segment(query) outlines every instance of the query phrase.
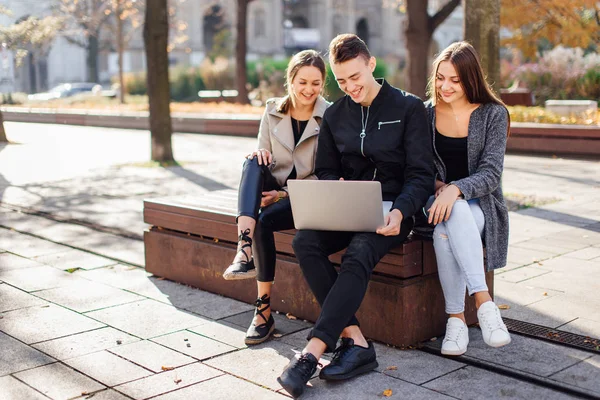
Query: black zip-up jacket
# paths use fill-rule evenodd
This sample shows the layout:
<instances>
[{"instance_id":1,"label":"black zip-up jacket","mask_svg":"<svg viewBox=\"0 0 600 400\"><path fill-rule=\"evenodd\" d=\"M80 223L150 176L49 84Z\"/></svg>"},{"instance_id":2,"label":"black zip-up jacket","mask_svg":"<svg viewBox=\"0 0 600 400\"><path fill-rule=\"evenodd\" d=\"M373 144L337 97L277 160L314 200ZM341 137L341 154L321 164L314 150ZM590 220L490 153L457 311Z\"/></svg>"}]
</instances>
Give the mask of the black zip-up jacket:
<instances>
[{"instance_id":1,"label":"black zip-up jacket","mask_svg":"<svg viewBox=\"0 0 600 400\"><path fill-rule=\"evenodd\" d=\"M319 180L338 180L341 176L346 180L376 180L381 182L383 201L393 201L393 209L399 209L405 219L413 216L425 203L434 190L435 180L431 140L428 129L427 117L423 103L418 97L393 87L383 80L379 82L383 85L369 108L354 102L349 96L345 96L337 101L327 109L323 117L318 143L315 172ZM361 134L363 123L366 127L364 135Z\"/></svg>"}]
</instances>

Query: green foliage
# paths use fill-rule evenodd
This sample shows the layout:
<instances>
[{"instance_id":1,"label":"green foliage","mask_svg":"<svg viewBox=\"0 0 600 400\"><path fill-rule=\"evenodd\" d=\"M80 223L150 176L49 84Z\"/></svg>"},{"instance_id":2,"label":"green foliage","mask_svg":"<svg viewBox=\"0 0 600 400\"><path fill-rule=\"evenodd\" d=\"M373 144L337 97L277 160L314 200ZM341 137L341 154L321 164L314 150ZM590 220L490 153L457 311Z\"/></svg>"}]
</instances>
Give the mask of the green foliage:
<instances>
[{"instance_id":1,"label":"green foliage","mask_svg":"<svg viewBox=\"0 0 600 400\"><path fill-rule=\"evenodd\" d=\"M248 83L254 88L258 87L261 80L269 80L275 77L280 83L281 87L283 87L285 80L285 72L289 59L283 59L277 60L273 59L263 59L256 61L251 61L247 62L247 75Z\"/></svg>"}]
</instances>

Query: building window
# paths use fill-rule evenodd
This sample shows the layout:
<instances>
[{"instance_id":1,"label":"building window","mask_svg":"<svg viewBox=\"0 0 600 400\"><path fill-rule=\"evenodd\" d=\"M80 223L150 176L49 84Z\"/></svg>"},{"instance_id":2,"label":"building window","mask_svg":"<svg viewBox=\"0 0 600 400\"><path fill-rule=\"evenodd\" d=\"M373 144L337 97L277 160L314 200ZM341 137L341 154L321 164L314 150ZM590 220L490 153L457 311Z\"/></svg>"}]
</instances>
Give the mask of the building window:
<instances>
[{"instance_id":1,"label":"building window","mask_svg":"<svg viewBox=\"0 0 600 400\"><path fill-rule=\"evenodd\" d=\"M262 9L258 9L254 11L254 37L257 38L265 37L266 35L266 28L265 30L266 24L265 11Z\"/></svg>"}]
</instances>

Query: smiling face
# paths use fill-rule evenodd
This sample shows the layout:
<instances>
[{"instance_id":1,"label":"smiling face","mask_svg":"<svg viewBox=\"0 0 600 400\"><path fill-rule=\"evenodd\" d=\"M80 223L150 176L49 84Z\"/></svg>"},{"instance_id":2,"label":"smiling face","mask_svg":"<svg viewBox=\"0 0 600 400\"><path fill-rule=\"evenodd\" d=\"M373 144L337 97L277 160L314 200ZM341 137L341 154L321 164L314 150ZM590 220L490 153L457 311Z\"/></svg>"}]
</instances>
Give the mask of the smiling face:
<instances>
[{"instance_id":1,"label":"smiling face","mask_svg":"<svg viewBox=\"0 0 600 400\"><path fill-rule=\"evenodd\" d=\"M377 83L372 76L376 65L375 57L372 57L368 60L361 56L339 63L331 63L331 69L341 90L351 98L355 102L366 106L369 105L377 94Z\"/></svg>"},{"instance_id":2,"label":"smiling face","mask_svg":"<svg viewBox=\"0 0 600 400\"><path fill-rule=\"evenodd\" d=\"M290 91L292 96L294 96L294 103L298 106L312 106L316 101L323 88L324 78L320 70L314 66L304 66L299 68L296 74L292 80Z\"/></svg>"},{"instance_id":3,"label":"smiling face","mask_svg":"<svg viewBox=\"0 0 600 400\"><path fill-rule=\"evenodd\" d=\"M437 97L448 104L466 99L466 95L459 76L453 64L449 61L441 61L439 64L435 80L435 85Z\"/></svg>"}]
</instances>

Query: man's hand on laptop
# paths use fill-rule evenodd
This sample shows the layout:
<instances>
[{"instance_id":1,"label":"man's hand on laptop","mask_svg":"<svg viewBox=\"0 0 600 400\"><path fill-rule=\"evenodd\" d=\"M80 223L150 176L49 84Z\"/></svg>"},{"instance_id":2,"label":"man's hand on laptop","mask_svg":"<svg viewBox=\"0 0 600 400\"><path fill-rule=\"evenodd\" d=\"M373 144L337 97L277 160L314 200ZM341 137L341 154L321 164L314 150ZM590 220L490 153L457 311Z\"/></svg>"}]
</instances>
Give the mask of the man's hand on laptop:
<instances>
[{"instance_id":1,"label":"man's hand on laptop","mask_svg":"<svg viewBox=\"0 0 600 400\"><path fill-rule=\"evenodd\" d=\"M266 149L259 149L246 156L246 158L251 160L255 157L257 157L258 163L260 165L269 165L271 164L273 159L272 155L270 151Z\"/></svg>"},{"instance_id":2,"label":"man's hand on laptop","mask_svg":"<svg viewBox=\"0 0 600 400\"><path fill-rule=\"evenodd\" d=\"M403 217L401 211L397 209L393 209L392 211L388 213L384 220L386 226L377 229L376 233L385 236L397 236L400 232L400 228Z\"/></svg>"}]
</instances>

